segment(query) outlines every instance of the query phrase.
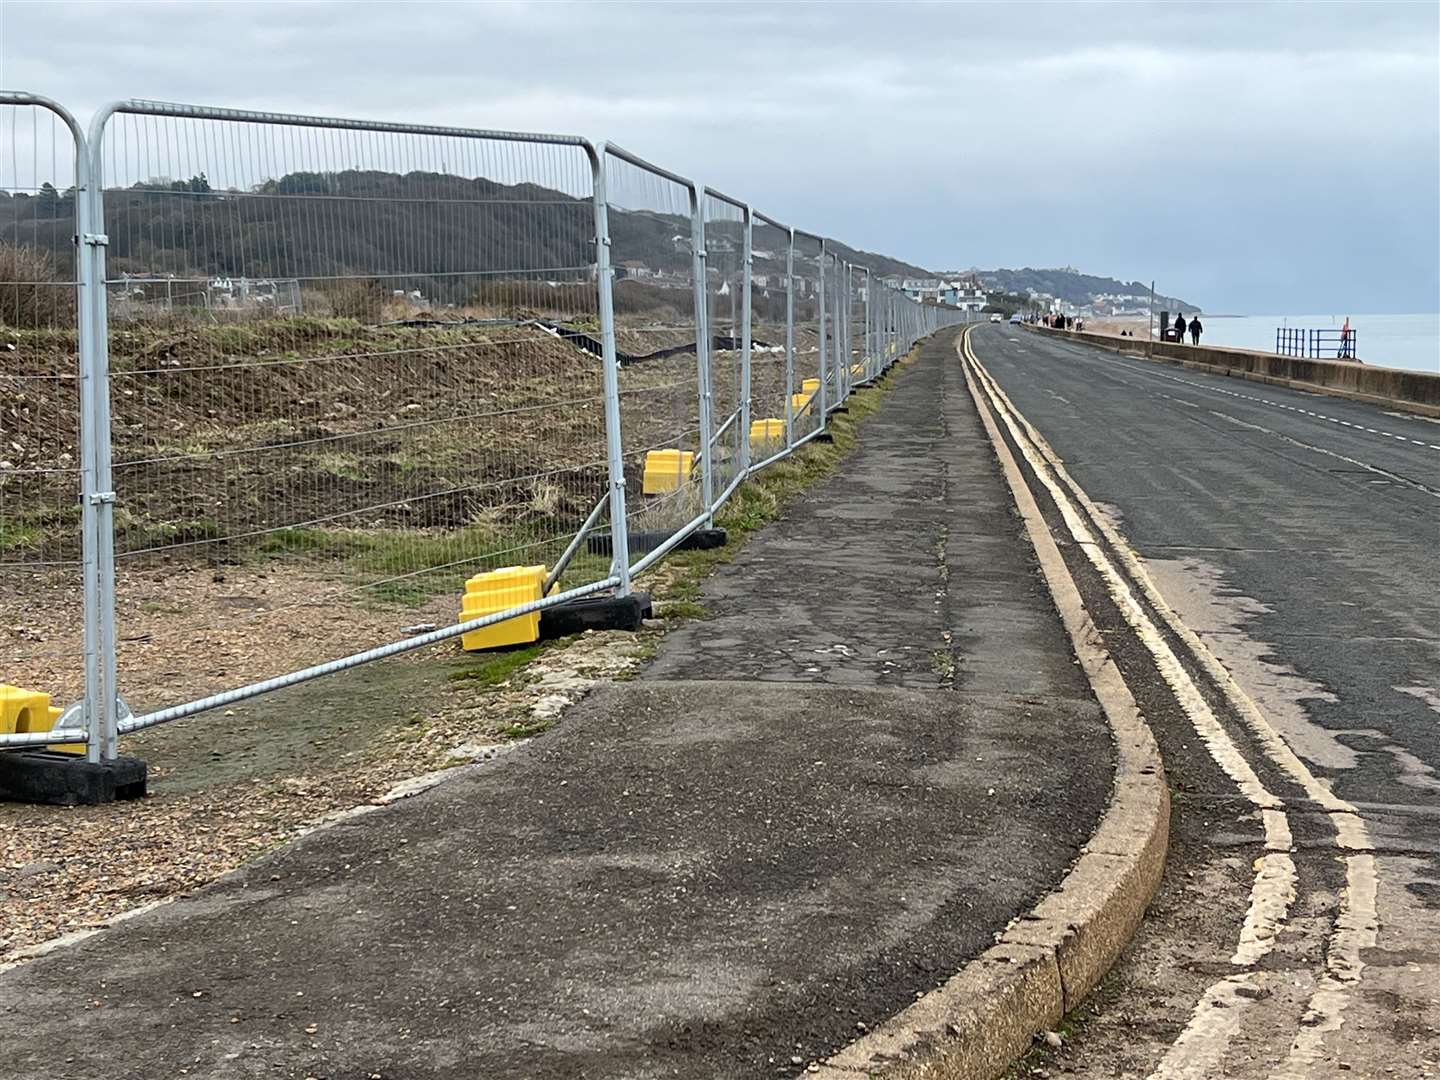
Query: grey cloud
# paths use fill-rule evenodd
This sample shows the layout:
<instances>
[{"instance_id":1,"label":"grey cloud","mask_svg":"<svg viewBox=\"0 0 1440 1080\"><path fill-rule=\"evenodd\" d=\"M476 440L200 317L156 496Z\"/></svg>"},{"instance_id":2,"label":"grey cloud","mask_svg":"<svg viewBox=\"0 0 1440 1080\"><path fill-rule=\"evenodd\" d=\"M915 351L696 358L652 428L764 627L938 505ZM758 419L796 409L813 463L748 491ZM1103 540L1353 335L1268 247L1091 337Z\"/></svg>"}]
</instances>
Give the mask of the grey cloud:
<instances>
[{"instance_id":1,"label":"grey cloud","mask_svg":"<svg viewBox=\"0 0 1440 1080\"><path fill-rule=\"evenodd\" d=\"M428 4L124 4L16 4L0 4L0 82L52 94L83 112L120 95L490 127L570 131L609 139L760 205L778 217L931 266L1072 264L1119 276L1156 276L1168 292L1198 298L1214 309L1435 310L1440 289L1440 7L1420 4Z\"/></svg>"}]
</instances>

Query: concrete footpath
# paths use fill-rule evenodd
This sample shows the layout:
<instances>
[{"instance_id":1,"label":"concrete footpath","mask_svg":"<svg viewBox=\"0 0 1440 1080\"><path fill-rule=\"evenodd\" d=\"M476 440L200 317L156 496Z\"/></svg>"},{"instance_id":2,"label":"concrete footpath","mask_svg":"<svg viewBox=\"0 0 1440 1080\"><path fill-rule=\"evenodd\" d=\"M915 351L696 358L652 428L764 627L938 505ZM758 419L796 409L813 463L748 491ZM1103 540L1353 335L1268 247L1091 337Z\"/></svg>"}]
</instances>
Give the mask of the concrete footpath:
<instances>
[{"instance_id":1,"label":"concrete footpath","mask_svg":"<svg viewBox=\"0 0 1440 1080\"><path fill-rule=\"evenodd\" d=\"M944 981L1058 882L1104 810L1113 774L1112 742L1035 564L945 333L892 378L893 390L841 471L754 539L706 588L713 617L669 634L644 677L591 694L547 735L423 794L312 835L194 895L0 976L0 1071L16 1080L198 1076L251 1078L764 1077L795 1075Z\"/></svg>"}]
</instances>

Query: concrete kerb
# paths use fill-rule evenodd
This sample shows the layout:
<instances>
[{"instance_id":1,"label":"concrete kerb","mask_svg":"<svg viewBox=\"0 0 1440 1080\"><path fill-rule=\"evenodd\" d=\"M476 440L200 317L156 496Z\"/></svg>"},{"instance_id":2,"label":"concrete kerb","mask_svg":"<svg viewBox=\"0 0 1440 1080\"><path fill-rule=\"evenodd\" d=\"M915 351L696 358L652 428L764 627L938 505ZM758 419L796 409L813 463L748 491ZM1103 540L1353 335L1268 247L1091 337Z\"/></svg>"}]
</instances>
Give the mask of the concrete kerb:
<instances>
[{"instance_id":1,"label":"concrete kerb","mask_svg":"<svg viewBox=\"0 0 1440 1080\"><path fill-rule=\"evenodd\" d=\"M1154 343L1149 349L1143 340L1122 339L1098 333L1044 329L1026 324L1033 332L1060 335L1130 357L1187 369L1311 393L1331 396L1432 418L1440 418L1440 404L1412 400L1263 372L1186 356L1174 356L1154 352L1154 348L1179 349L1203 355L1207 351L1218 356L1242 357L1248 363L1281 362L1292 359L1244 350L1219 350L1212 347ZM1357 370L1348 374L1355 378L1409 377L1440 382L1440 377L1421 372L1400 372L1368 365L1355 365L1313 361L1313 365Z\"/></svg>"},{"instance_id":2,"label":"concrete kerb","mask_svg":"<svg viewBox=\"0 0 1440 1080\"><path fill-rule=\"evenodd\" d=\"M1169 798L1158 746L1090 616L1015 459L996 426L972 369L968 327L957 343L971 394L1027 529L1048 586L1081 665L1109 722L1118 754L1111 801L1092 837L1060 884L1028 914L1014 921L993 945L944 984L821 1064L812 1074L832 1080L879 1076L910 1080L992 1080L1030 1047L1034 1035L1053 1027L1097 985L1132 938L1163 876L1168 844Z\"/></svg>"}]
</instances>

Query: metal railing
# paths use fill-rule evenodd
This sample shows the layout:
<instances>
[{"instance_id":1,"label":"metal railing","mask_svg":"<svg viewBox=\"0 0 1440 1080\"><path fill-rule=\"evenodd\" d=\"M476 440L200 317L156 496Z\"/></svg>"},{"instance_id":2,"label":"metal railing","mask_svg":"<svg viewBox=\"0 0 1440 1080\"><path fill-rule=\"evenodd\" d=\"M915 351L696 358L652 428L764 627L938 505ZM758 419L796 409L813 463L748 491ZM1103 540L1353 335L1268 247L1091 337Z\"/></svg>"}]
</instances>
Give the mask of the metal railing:
<instances>
[{"instance_id":1,"label":"metal railing","mask_svg":"<svg viewBox=\"0 0 1440 1080\"><path fill-rule=\"evenodd\" d=\"M1276 341L1275 352L1279 355L1296 357L1322 359L1355 360L1357 356L1357 346L1356 331L1349 329L1316 329L1281 327L1276 329Z\"/></svg>"},{"instance_id":2,"label":"metal railing","mask_svg":"<svg viewBox=\"0 0 1440 1080\"><path fill-rule=\"evenodd\" d=\"M101 110L86 135L63 108L31 94L1 93L0 322L16 347L0 354L0 586L8 606L33 598L44 630L8 643L0 678L76 701L53 731L0 731L0 748L74 741L95 761L115 756L118 736L435 643L585 595L617 593L714 517L743 480L825 431L829 414L933 330L966 320L964 311L914 303L826 242L624 150L568 136L370 122L130 100ZM468 576L505 565L545 566L541 595L465 623L450 621ZM240 595L218 583L242 578Z\"/></svg>"}]
</instances>

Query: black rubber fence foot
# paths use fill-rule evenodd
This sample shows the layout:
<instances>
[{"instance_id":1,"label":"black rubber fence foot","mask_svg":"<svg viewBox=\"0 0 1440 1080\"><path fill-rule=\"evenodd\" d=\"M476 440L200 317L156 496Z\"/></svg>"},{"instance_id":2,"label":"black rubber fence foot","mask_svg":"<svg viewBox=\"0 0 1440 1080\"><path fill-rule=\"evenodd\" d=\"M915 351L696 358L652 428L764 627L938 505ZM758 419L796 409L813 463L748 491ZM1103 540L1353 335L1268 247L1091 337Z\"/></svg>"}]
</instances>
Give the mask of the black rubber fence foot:
<instances>
[{"instance_id":1,"label":"black rubber fence foot","mask_svg":"<svg viewBox=\"0 0 1440 1080\"><path fill-rule=\"evenodd\" d=\"M608 630L615 629L631 631L639 629L644 619L652 617L652 607L649 593L632 593L623 597L598 596L581 598L543 610L540 615L539 632L540 639L547 640L579 633L589 630Z\"/></svg>"},{"instance_id":2,"label":"black rubber fence foot","mask_svg":"<svg viewBox=\"0 0 1440 1080\"><path fill-rule=\"evenodd\" d=\"M92 763L77 755L45 750L0 752L0 800L69 806L102 804L118 800L144 798L147 786L147 765L142 759L120 756L109 762Z\"/></svg>"},{"instance_id":3,"label":"black rubber fence foot","mask_svg":"<svg viewBox=\"0 0 1440 1080\"><path fill-rule=\"evenodd\" d=\"M721 547L727 543L728 537L725 529L715 528L711 529L697 529L677 545L676 550L705 550ZM672 536L674 531L658 530L639 530L628 534L629 550L632 556L648 553L658 548ZM608 555L612 553L612 539L608 533L590 534L586 541L588 553L599 555Z\"/></svg>"}]
</instances>

